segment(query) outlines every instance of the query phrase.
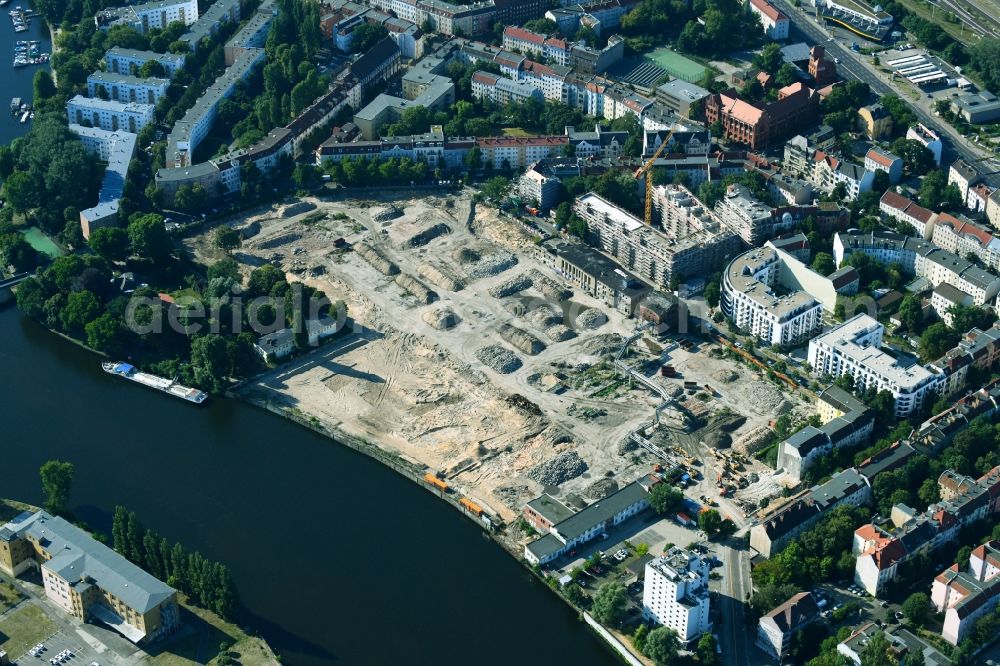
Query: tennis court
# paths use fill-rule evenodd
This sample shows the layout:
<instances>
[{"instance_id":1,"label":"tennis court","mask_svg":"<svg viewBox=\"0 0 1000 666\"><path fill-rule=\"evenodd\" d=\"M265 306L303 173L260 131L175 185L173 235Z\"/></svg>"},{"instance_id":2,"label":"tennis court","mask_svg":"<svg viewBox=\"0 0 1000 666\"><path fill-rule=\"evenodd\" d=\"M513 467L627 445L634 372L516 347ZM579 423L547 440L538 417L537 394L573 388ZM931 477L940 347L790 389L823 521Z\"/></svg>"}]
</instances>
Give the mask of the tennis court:
<instances>
[{"instance_id":1,"label":"tennis court","mask_svg":"<svg viewBox=\"0 0 1000 666\"><path fill-rule=\"evenodd\" d=\"M706 67L667 48L659 48L648 54L646 58L665 70L674 77L695 83L699 82L709 71Z\"/></svg>"}]
</instances>

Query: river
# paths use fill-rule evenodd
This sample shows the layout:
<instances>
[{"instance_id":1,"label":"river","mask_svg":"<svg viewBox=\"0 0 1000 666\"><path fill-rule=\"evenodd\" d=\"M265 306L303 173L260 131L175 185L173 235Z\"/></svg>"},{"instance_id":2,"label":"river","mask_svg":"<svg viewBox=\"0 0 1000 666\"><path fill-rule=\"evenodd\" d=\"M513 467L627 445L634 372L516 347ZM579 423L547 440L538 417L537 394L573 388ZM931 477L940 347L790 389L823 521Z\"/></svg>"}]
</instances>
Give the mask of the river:
<instances>
[{"instance_id":1,"label":"river","mask_svg":"<svg viewBox=\"0 0 1000 666\"><path fill-rule=\"evenodd\" d=\"M21 33L15 33L8 12L16 5L26 9L30 6L26 0L13 0L0 10L0 144L7 144L15 138L26 133L31 123L21 124L18 118L11 118L9 111L10 98L19 97L26 102L31 102L33 95L33 77L37 70L48 65L29 66L14 68L12 64L15 42L19 40L40 40L42 52L52 53L51 41L47 28L39 18L32 19L29 30Z\"/></svg>"},{"instance_id":2,"label":"river","mask_svg":"<svg viewBox=\"0 0 1000 666\"><path fill-rule=\"evenodd\" d=\"M76 466L71 509L89 525L110 533L110 516L116 503L130 507L148 527L231 566L247 610L246 624L259 630L289 664L428 664L459 665L564 664L604 666L621 662L559 600L468 520L430 494L373 461L279 417L236 401L218 400L199 408L103 374L97 357L49 333L9 305L0 307L0 433L1 495L41 503L37 469L46 459L66 459Z\"/></svg>"}]
</instances>

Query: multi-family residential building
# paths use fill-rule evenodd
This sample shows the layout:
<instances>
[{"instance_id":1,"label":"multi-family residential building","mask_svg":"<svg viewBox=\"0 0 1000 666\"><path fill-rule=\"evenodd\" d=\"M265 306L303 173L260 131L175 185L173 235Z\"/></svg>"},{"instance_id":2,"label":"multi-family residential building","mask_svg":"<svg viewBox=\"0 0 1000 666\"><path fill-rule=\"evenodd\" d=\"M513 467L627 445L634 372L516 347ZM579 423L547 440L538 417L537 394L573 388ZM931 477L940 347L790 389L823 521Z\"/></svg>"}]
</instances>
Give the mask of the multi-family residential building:
<instances>
[{"instance_id":1,"label":"multi-family residential building","mask_svg":"<svg viewBox=\"0 0 1000 666\"><path fill-rule=\"evenodd\" d=\"M257 51L263 49L275 15L269 0L260 6L256 12L245 23L224 45L225 63L227 67L232 67L238 59L246 57L255 57Z\"/></svg>"},{"instance_id":2,"label":"multi-family residential building","mask_svg":"<svg viewBox=\"0 0 1000 666\"><path fill-rule=\"evenodd\" d=\"M39 571L47 599L61 610L81 621L98 622L106 625L136 644L145 645L156 641L174 632L180 624L180 612L176 591L62 518L52 516L43 511L22 513L0 528L0 571L9 576L17 576L29 570Z\"/></svg>"},{"instance_id":3,"label":"multi-family residential building","mask_svg":"<svg viewBox=\"0 0 1000 666\"><path fill-rule=\"evenodd\" d=\"M855 581L872 596L878 597L884 590L886 585L896 577L900 565L918 553L928 553L953 540L963 527L996 513L1000 487L1000 467L996 467L977 479L960 480L960 484L955 484L956 475L949 470L941 475L939 486L949 497L927 507L927 512L919 513L903 505L897 505L892 509L891 523L864 525L855 531L852 551L856 556Z\"/></svg>"},{"instance_id":4,"label":"multi-family residential building","mask_svg":"<svg viewBox=\"0 0 1000 666\"><path fill-rule=\"evenodd\" d=\"M593 131L578 130L572 126L567 126L565 132L574 151L574 156L583 159L594 157L605 159L616 159L624 154L625 144L629 139L628 131L612 131L597 123Z\"/></svg>"},{"instance_id":5,"label":"multi-family residential building","mask_svg":"<svg viewBox=\"0 0 1000 666\"><path fill-rule=\"evenodd\" d=\"M758 247L761 243L772 235L774 221L772 208L756 199L747 187L735 183L727 186L726 192L716 205L715 210L721 221L751 247ZM790 221L788 228L791 228L794 223Z\"/></svg>"},{"instance_id":6,"label":"multi-family residential building","mask_svg":"<svg viewBox=\"0 0 1000 666\"><path fill-rule=\"evenodd\" d=\"M581 510L553 524L543 536L525 546L524 557L529 563L543 565L548 564L579 545L591 541L604 533L608 527L620 524L629 518L640 513L649 507L649 489L661 480L657 478L644 477Z\"/></svg>"},{"instance_id":7,"label":"multi-family residential building","mask_svg":"<svg viewBox=\"0 0 1000 666\"><path fill-rule=\"evenodd\" d=\"M962 257L975 256L988 267L995 270L1000 269L1000 239L987 228L961 216L957 217L946 213L938 213L933 228L931 240L934 244L947 251Z\"/></svg>"},{"instance_id":8,"label":"multi-family residential building","mask_svg":"<svg viewBox=\"0 0 1000 666\"><path fill-rule=\"evenodd\" d=\"M167 139L166 162L169 167L180 168L188 166L194 162L192 158L199 144L208 134L215 120L218 108L222 101L231 96L239 83L246 80L253 72L256 66L264 61L265 53L263 49L258 48L237 59L232 66L227 68L206 90L198 100L185 113L182 119L175 123Z\"/></svg>"},{"instance_id":9,"label":"multi-family residential building","mask_svg":"<svg viewBox=\"0 0 1000 666\"><path fill-rule=\"evenodd\" d=\"M563 135L555 136L523 137L501 137L481 138L476 140L476 146L480 149L484 164L492 164L495 169L511 169L520 170L532 163L541 160L559 157L565 154L569 141L568 137Z\"/></svg>"},{"instance_id":10,"label":"multi-family residential building","mask_svg":"<svg viewBox=\"0 0 1000 666\"><path fill-rule=\"evenodd\" d=\"M980 182L969 188L965 202L966 208L973 213L985 213L989 200L996 189L984 182Z\"/></svg>"},{"instance_id":11,"label":"multi-family residential building","mask_svg":"<svg viewBox=\"0 0 1000 666\"><path fill-rule=\"evenodd\" d=\"M662 143L669 138L669 143L662 154L668 160L670 155L700 156L706 157L710 154L712 144L710 132L706 129L685 129L681 127L675 126L669 129L649 130L644 131L643 142L643 158L650 158L656 153Z\"/></svg>"},{"instance_id":12,"label":"multi-family residential building","mask_svg":"<svg viewBox=\"0 0 1000 666\"><path fill-rule=\"evenodd\" d=\"M986 203L985 214L991 225L995 228L1000 228L1000 188L992 192Z\"/></svg>"},{"instance_id":13,"label":"multi-family residential building","mask_svg":"<svg viewBox=\"0 0 1000 666\"><path fill-rule=\"evenodd\" d=\"M889 136L892 130L892 116L884 106L879 103L875 103L866 106L862 106L858 111L858 128L866 133L869 138L875 140L882 139Z\"/></svg>"},{"instance_id":14,"label":"multi-family residential building","mask_svg":"<svg viewBox=\"0 0 1000 666\"><path fill-rule=\"evenodd\" d=\"M929 400L933 402L944 379L942 375L911 360L899 358L881 349L884 326L867 314L859 314L824 334L810 341L808 359L814 375L837 377L848 375L853 378L854 386L859 390L885 390L891 393L895 401L895 415L901 419L921 408Z\"/></svg>"},{"instance_id":15,"label":"multi-family residential building","mask_svg":"<svg viewBox=\"0 0 1000 666\"><path fill-rule=\"evenodd\" d=\"M835 156L816 150L812 158L812 165L811 182L818 189L828 194L833 192L839 184L843 186L845 200L855 200L860 194L871 191L874 181L874 172L863 167Z\"/></svg>"},{"instance_id":16,"label":"multi-family residential building","mask_svg":"<svg viewBox=\"0 0 1000 666\"><path fill-rule=\"evenodd\" d=\"M700 103L711 94L708 90L689 82L680 79L676 79L657 87L655 94L656 100L666 108L683 118L692 118L692 106L700 110Z\"/></svg>"},{"instance_id":17,"label":"multi-family residential building","mask_svg":"<svg viewBox=\"0 0 1000 666\"><path fill-rule=\"evenodd\" d=\"M543 210L547 210L551 208L558 202L561 183L559 179L550 174L536 162L529 167L518 181L518 191L521 197L527 201L536 202L538 207Z\"/></svg>"},{"instance_id":18,"label":"multi-family residential building","mask_svg":"<svg viewBox=\"0 0 1000 666\"><path fill-rule=\"evenodd\" d=\"M550 9L545 13L545 17L555 21L561 34L575 34L582 24L594 30L598 35L604 35L617 29L621 22L621 18L637 4L639 0L592 0L579 4L569 1L560 2L561 7Z\"/></svg>"},{"instance_id":19,"label":"multi-family residential building","mask_svg":"<svg viewBox=\"0 0 1000 666\"><path fill-rule=\"evenodd\" d=\"M948 185L955 185L964 201L967 199L969 188L982 181L982 176L977 169L965 162L964 160L958 159L951 164L948 171Z\"/></svg>"},{"instance_id":20,"label":"multi-family residential building","mask_svg":"<svg viewBox=\"0 0 1000 666\"><path fill-rule=\"evenodd\" d=\"M865 157L864 164L865 170L870 172L883 171L889 175L889 180L890 184L894 184L900 181L903 175L903 162L902 158L880 148L874 145L867 153Z\"/></svg>"},{"instance_id":21,"label":"multi-family residential building","mask_svg":"<svg viewBox=\"0 0 1000 666\"><path fill-rule=\"evenodd\" d=\"M849 469L836 475L825 483L791 498L787 503L771 508L751 529L751 547L764 557L772 557L786 547L793 539L813 526L830 511L840 505L859 505L867 502L870 498L870 487L857 474L855 470Z\"/></svg>"},{"instance_id":22,"label":"multi-family residential building","mask_svg":"<svg viewBox=\"0 0 1000 666\"><path fill-rule=\"evenodd\" d=\"M115 47L106 51L105 58L108 72L120 74L129 74L136 75L146 62L154 61L160 64L163 68L167 77L172 78L184 66L185 54L161 53Z\"/></svg>"},{"instance_id":23,"label":"multi-family residential building","mask_svg":"<svg viewBox=\"0 0 1000 666\"><path fill-rule=\"evenodd\" d=\"M169 79L159 78L141 78L126 74L116 74L112 72L97 71L87 77L88 97L109 99L113 101L141 103L155 105L165 95L170 83Z\"/></svg>"},{"instance_id":24,"label":"multi-family residential building","mask_svg":"<svg viewBox=\"0 0 1000 666\"><path fill-rule=\"evenodd\" d=\"M822 424L818 427L808 425L787 438L779 446L776 467L782 470L792 479L798 481L819 457L837 448L860 444L870 436L874 426L874 417L864 404L849 393L835 386L830 386L817 398L818 412Z\"/></svg>"},{"instance_id":25,"label":"multi-family residential building","mask_svg":"<svg viewBox=\"0 0 1000 666\"><path fill-rule=\"evenodd\" d=\"M89 239L91 232L97 228L116 225L119 202L122 196L128 169L135 152L137 138L135 134L121 130L110 131L94 127L86 127L71 123L68 128L78 135L85 149L107 164L98 199L98 203L94 206L80 211L80 223L84 238Z\"/></svg>"},{"instance_id":26,"label":"multi-family residential building","mask_svg":"<svg viewBox=\"0 0 1000 666\"><path fill-rule=\"evenodd\" d=\"M642 612L645 619L673 630L683 644L690 644L702 634L711 630L712 624L709 615L709 600L708 581L710 564L698 554L673 546L666 554L650 561L646 565L643 589Z\"/></svg>"},{"instance_id":27,"label":"multi-family residential building","mask_svg":"<svg viewBox=\"0 0 1000 666\"><path fill-rule=\"evenodd\" d=\"M834 239L834 257L839 267L850 253L860 251L886 264L899 263L907 273L928 279L932 287L946 281L972 296L976 305L982 305L992 301L1000 291L1000 277L985 269L979 267L954 253L947 251L923 240L886 231L877 231L869 233L851 231L838 233Z\"/></svg>"},{"instance_id":28,"label":"multi-family residential building","mask_svg":"<svg viewBox=\"0 0 1000 666\"><path fill-rule=\"evenodd\" d=\"M346 159L376 158L384 160L394 157L426 162L432 168L458 169L463 167L466 155L476 146L476 139L469 137L460 137L448 138L444 136L442 126L432 125L429 132L420 135L389 137L371 141L343 141L333 138L323 143L316 151L316 164L321 167L325 162L339 162ZM545 194L550 195L551 191L547 189ZM553 178L552 183L557 184L557 180ZM541 190L534 194L542 195Z\"/></svg>"},{"instance_id":29,"label":"multi-family residential building","mask_svg":"<svg viewBox=\"0 0 1000 666\"><path fill-rule=\"evenodd\" d=\"M551 37L522 28L514 26L506 26L503 33L502 44L504 49L551 60L557 64L565 66L569 64L570 57L569 53L570 47L566 40L559 38Z\"/></svg>"},{"instance_id":30,"label":"multi-family residential building","mask_svg":"<svg viewBox=\"0 0 1000 666\"><path fill-rule=\"evenodd\" d=\"M780 661L791 646L792 640L797 633L820 617L820 611L815 600L810 592L802 592L795 595L763 616L759 619L756 644L770 656Z\"/></svg>"},{"instance_id":31,"label":"multi-family residential building","mask_svg":"<svg viewBox=\"0 0 1000 666\"><path fill-rule=\"evenodd\" d=\"M924 125L919 123L908 128L905 138L909 140L917 141L932 153L936 165L940 166L942 154L942 143L938 134Z\"/></svg>"},{"instance_id":32,"label":"multi-family residential building","mask_svg":"<svg viewBox=\"0 0 1000 666\"><path fill-rule=\"evenodd\" d=\"M910 225L919 236L927 240L932 238L934 224L937 219L937 214L920 206L911 200L898 194L892 190L887 190L880 199L880 211L887 216L899 222L904 222Z\"/></svg>"},{"instance_id":33,"label":"multi-family residential building","mask_svg":"<svg viewBox=\"0 0 1000 666\"><path fill-rule=\"evenodd\" d=\"M973 300L971 296L946 282L943 282L935 287L932 291L931 299L930 303L932 308L942 320L946 324L951 326L953 322L953 317L948 310L954 306L962 306L964 307L973 305Z\"/></svg>"},{"instance_id":34,"label":"multi-family residential building","mask_svg":"<svg viewBox=\"0 0 1000 666\"><path fill-rule=\"evenodd\" d=\"M733 260L723 274L721 305L723 312L735 322L736 326L768 344L792 346L810 338L822 330L823 304L806 291L784 288L791 271L785 269L785 263L798 260L768 243L764 247L752 249ZM775 290L780 285L780 291Z\"/></svg>"},{"instance_id":35,"label":"multi-family residential building","mask_svg":"<svg viewBox=\"0 0 1000 666\"><path fill-rule=\"evenodd\" d=\"M198 0L152 0L148 2L119 7L107 8L98 11L94 18L95 24L100 30L108 30L112 27L120 25L132 28L143 35L150 30L162 30L172 23L177 22L189 25L198 20Z\"/></svg>"},{"instance_id":36,"label":"multi-family residential building","mask_svg":"<svg viewBox=\"0 0 1000 666\"><path fill-rule=\"evenodd\" d=\"M748 4L751 11L759 17L765 33L769 38L776 41L780 41L788 38L790 21L786 16L767 0L748 0Z\"/></svg>"},{"instance_id":37,"label":"multi-family residential building","mask_svg":"<svg viewBox=\"0 0 1000 666\"><path fill-rule=\"evenodd\" d=\"M815 91L798 82L778 90L778 101L762 104L755 104L739 99L734 89L707 97L705 103L706 121L710 124L718 121L722 124L724 137L731 141L744 144L754 150L779 141L815 119L819 99Z\"/></svg>"},{"instance_id":38,"label":"multi-family residential building","mask_svg":"<svg viewBox=\"0 0 1000 666\"><path fill-rule=\"evenodd\" d=\"M979 618L995 609L1000 602L1000 542L991 541L977 547L971 552L967 566L963 571L961 563L955 563L936 577L931 587L931 601L938 613L945 613L941 638L953 645L958 645L972 629Z\"/></svg>"},{"instance_id":39,"label":"multi-family residential building","mask_svg":"<svg viewBox=\"0 0 1000 666\"><path fill-rule=\"evenodd\" d=\"M150 104L111 101L94 98L86 98L78 95L67 101L67 113L70 123L74 124L101 128L110 131L124 130L133 133L137 133L153 120L155 107Z\"/></svg>"},{"instance_id":40,"label":"multi-family residential building","mask_svg":"<svg viewBox=\"0 0 1000 666\"><path fill-rule=\"evenodd\" d=\"M480 70L474 73L471 80L472 92L473 97L477 99L484 99L501 106L512 103L519 104L530 98L543 99L543 94L541 90L527 84L518 82L497 74Z\"/></svg>"},{"instance_id":41,"label":"multi-family residential building","mask_svg":"<svg viewBox=\"0 0 1000 666\"><path fill-rule=\"evenodd\" d=\"M674 237L647 226L637 218L593 193L589 193L576 199L573 205L574 212L587 222L601 249L616 259L626 268L661 289L670 290L672 276L704 275L719 268L726 258L739 247L740 240L728 230L721 228L714 216L702 215L704 208L690 193L676 200L670 197L658 197L662 207L670 208L664 214L669 220L673 219L690 229L705 225L685 237ZM700 213L689 215L679 209L688 207L701 209Z\"/></svg>"},{"instance_id":42,"label":"multi-family residential building","mask_svg":"<svg viewBox=\"0 0 1000 666\"><path fill-rule=\"evenodd\" d=\"M197 21L190 25L188 29L178 40L186 44L192 53L196 52L203 44L207 44L218 32L221 27L227 24L239 22L241 18L242 0L215 0L206 10ZM258 7L258 12L265 12L272 11L273 0L264 0Z\"/></svg>"}]
</instances>

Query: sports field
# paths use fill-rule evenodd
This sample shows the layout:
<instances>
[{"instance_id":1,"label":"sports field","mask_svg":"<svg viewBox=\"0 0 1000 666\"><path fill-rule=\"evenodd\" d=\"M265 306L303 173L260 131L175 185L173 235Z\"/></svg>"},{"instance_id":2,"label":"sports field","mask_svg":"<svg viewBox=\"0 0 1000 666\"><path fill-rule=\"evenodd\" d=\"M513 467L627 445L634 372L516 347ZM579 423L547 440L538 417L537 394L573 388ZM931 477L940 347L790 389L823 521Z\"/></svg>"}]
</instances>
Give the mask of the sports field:
<instances>
[{"instance_id":1,"label":"sports field","mask_svg":"<svg viewBox=\"0 0 1000 666\"><path fill-rule=\"evenodd\" d=\"M689 82L699 82L709 70L702 65L667 48L659 48L646 55L647 59L666 70L669 74Z\"/></svg>"}]
</instances>

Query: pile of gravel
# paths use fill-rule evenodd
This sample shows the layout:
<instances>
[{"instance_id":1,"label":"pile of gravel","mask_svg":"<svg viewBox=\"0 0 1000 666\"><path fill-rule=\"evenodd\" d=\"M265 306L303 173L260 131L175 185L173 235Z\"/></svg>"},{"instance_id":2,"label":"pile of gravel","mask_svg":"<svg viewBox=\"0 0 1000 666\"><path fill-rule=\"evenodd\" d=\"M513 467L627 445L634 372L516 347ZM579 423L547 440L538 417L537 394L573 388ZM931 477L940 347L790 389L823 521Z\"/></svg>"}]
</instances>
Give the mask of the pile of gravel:
<instances>
[{"instance_id":1,"label":"pile of gravel","mask_svg":"<svg viewBox=\"0 0 1000 666\"><path fill-rule=\"evenodd\" d=\"M446 224L442 223L438 223L414 234L400 243L400 247L405 249L419 247L425 245L435 238L445 234L451 233L451 228Z\"/></svg>"},{"instance_id":2,"label":"pile of gravel","mask_svg":"<svg viewBox=\"0 0 1000 666\"><path fill-rule=\"evenodd\" d=\"M565 287L554 280L546 276L537 270L533 270L528 273L535 288L547 298L556 301L561 301L571 298L573 294L572 290Z\"/></svg>"},{"instance_id":3,"label":"pile of gravel","mask_svg":"<svg viewBox=\"0 0 1000 666\"><path fill-rule=\"evenodd\" d=\"M496 298L503 298L520 292L532 286L532 280L526 275L522 274L494 286L489 289L489 294Z\"/></svg>"},{"instance_id":4,"label":"pile of gravel","mask_svg":"<svg viewBox=\"0 0 1000 666\"><path fill-rule=\"evenodd\" d=\"M562 314L556 311L552 305L543 304L532 310L527 318L535 325L543 329L562 323L563 319Z\"/></svg>"},{"instance_id":5,"label":"pile of gravel","mask_svg":"<svg viewBox=\"0 0 1000 666\"><path fill-rule=\"evenodd\" d=\"M596 309L588 309L577 316L575 324L580 327L591 330L595 330L607 323L608 319L604 313Z\"/></svg>"},{"instance_id":6,"label":"pile of gravel","mask_svg":"<svg viewBox=\"0 0 1000 666\"><path fill-rule=\"evenodd\" d=\"M554 342L562 342L574 338L577 334L571 329L560 323L550 327L545 330L545 334Z\"/></svg>"},{"instance_id":7,"label":"pile of gravel","mask_svg":"<svg viewBox=\"0 0 1000 666\"><path fill-rule=\"evenodd\" d=\"M403 209L395 206L391 206L371 213L371 217L374 222L386 222L399 217L403 215L404 213Z\"/></svg>"},{"instance_id":8,"label":"pile of gravel","mask_svg":"<svg viewBox=\"0 0 1000 666\"><path fill-rule=\"evenodd\" d=\"M526 476L530 479L547 486L557 486L581 475L588 469L587 463L574 451L567 451L535 466L526 472Z\"/></svg>"},{"instance_id":9,"label":"pile of gravel","mask_svg":"<svg viewBox=\"0 0 1000 666\"><path fill-rule=\"evenodd\" d=\"M517 265L518 261L516 256L507 252L498 252L481 257L478 262L468 270L468 274L471 279L481 279L498 275Z\"/></svg>"},{"instance_id":10,"label":"pile of gravel","mask_svg":"<svg viewBox=\"0 0 1000 666\"><path fill-rule=\"evenodd\" d=\"M417 270L419 275L440 288L451 291L459 291L464 288L464 284L455 277L444 270L430 264L425 263L418 266Z\"/></svg>"},{"instance_id":11,"label":"pile of gravel","mask_svg":"<svg viewBox=\"0 0 1000 666\"><path fill-rule=\"evenodd\" d=\"M439 298L438 294L412 276L401 273L395 277L396 284L409 293L422 303L428 304L438 300Z\"/></svg>"},{"instance_id":12,"label":"pile of gravel","mask_svg":"<svg viewBox=\"0 0 1000 666\"><path fill-rule=\"evenodd\" d=\"M583 492L584 496L590 499L597 500L603 499L619 489L618 483L613 478L603 478L595 481L586 487Z\"/></svg>"},{"instance_id":13,"label":"pile of gravel","mask_svg":"<svg viewBox=\"0 0 1000 666\"><path fill-rule=\"evenodd\" d=\"M515 354L509 350L499 345L490 345L480 349L476 352L476 356L479 361L496 371L502 374L508 374L516 371L523 366L521 359Z\"/></svg>"},{"instance_id":14,"label":"pile of gravel","mask_svg":"<svg viewBox=\"0 0 1000 666\"><path fill-rule=\"evenodd\" d=\"M390 260L378 249L365 243L359 243L354 246L355 253L371 265L377 270L382 273L389 276L400 274L400 269L395 263Z\"/></svg>"},{"instance_id":15,"label":"pile of gravel","mask_svg":"<svg viewBox=\"0 0 1000 666\"><path fill-rule=\"evenodd\" d=\"M522 352L531 355L536 355L545 349L546 345L536 337L527 331L508 324L501 324L498 328L498 332L503 339Z\"/></svg>"},{"instance_id":16,"label":"pile of gravel","mask_svg":"<svg viewBox=\"0 0 1000 666\"><path fill-rule=\"evenodd\" d=\"M518 484L511 486L499 486L493 490L493 494L507 506L519 510L523 508L524 500L531 495L528 486L523 484Z\"/></svg>"},{"instance_id":17,"label":"pile of gravel","mask_svg":"<svg viewBox=\"0 0 1000 666\"><path fill-rule=\"evenodd\" d=\"M639 445L631 437L627 437L620 441L617 448L618 455L624 455L627 453L635 451L639 449Z\"/></svg>"}]
</instances>

